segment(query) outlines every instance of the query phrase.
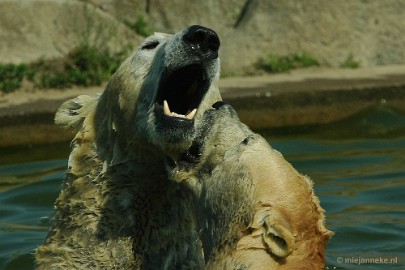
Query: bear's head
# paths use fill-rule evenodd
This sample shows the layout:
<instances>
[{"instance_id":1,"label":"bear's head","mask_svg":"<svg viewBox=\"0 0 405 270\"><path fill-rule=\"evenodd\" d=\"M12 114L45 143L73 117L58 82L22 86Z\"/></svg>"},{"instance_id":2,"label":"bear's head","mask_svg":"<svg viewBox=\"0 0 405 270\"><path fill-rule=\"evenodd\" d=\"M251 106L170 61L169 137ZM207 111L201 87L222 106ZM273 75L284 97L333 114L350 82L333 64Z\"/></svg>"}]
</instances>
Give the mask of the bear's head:
<instances>
[{"instance_id":1,"label":"bear's head","mask_svg":"<svg viewBox=\"0 0 405 270\"><path fill-rule=\"evenodd\" d=\"M222 101L213 104L211 108L206 110L201 120L201 123L196 130L194 139L190 147L175 158L171 157L166 159L165 167L168 178L172 181L184 184L193 191L196 198L200 198L202 193L209 185L207 179L211 180L213 171L226 161L224 160L225 156L231 149L238 148L241 143L247 138L254 136L254 133L244 124L240 120L236 112L232 106ZM233 174L235 170L223 173L225 176ZM217 193L223 195L223 189ZM225 184L221 185L224 189Z\"/></svg>"},{"instance_id":2,"label":"bear's head","mask_svg":"<svg viewBox=\"0 0 405 270\"><path fill-rule=\"evenodd\" d=\"M192 179L196 175L201 175L200 171L203 167L208 171L212 170L217 165L222 162L226 151L236 146L248 136L253 134L247 126L240 122L238 115L232 106L222 101L213 104L211 108L206 110L203 116L200 120L201 122L196 130L193 142L189 148L174 159L167 159L166 169L170 179L179 182Z\"/></svg>"},{"instance_id":3,"label":"bear's head","mask_svg":"<svg viewBox=\"0 0 405 270\"><path fill-rule=\"evenodd\" d=\"M129 159L140 154L163 152L168 155L175 156L189 147L195 135L195 131L200 124L203 114L214 103L221 100L218 85L220 65L218 55L218 51L220 44L217 34L211 29L195 25L173 35L158 33L148 37L140 46L133 55L127 58L111 79L94 107L95 113L93 118L95 136L98 145L102 146L101 153L106 153L107 158L114 153L110 158L112 163L119 163ZM83 98L68 102L58 111L57 122L70 126L75 125L87 116L80 113L89 110L83 109L86 105Z\"/></svg>"}]
</instances>

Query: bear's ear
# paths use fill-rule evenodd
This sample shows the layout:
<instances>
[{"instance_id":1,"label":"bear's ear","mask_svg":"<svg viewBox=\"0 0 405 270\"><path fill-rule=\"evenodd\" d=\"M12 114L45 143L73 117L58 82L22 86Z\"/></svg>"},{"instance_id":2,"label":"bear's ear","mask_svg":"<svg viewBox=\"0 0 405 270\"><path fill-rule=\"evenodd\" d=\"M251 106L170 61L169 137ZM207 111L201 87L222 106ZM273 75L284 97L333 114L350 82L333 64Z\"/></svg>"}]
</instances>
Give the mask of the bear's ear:
<instances>
[{"instance_id":1,"label":"bear's ear","mask_svg":"<svg viewBox=\"0 0 405 270\"><path fill-rule=\"evenodd\" d=\"M65 128L73 128L77 130L82 126L83 121L88 114L91 109L98 99L98 97L96 98L85 95L81 95L73 99L68 100L62 104L56 113L55 118L55 123Z\"/></svg>"},{"instance_id":2,"label":"bear's ear","mask_svg":"<svg viewBox=\"0 0 405 270\"><path fill-rule=\"evenodd\" d=\"M241 239L237 245L237 249L248 249L252 248L257 249L266 249L272 254L278 257L286 257L292 253L295 245L295 239L288 221L281 212L273 208L269 205L261 204L259 208L255 212L253 220L248 229L252 230L251 234Z\"/></svg>"}]
</instances>

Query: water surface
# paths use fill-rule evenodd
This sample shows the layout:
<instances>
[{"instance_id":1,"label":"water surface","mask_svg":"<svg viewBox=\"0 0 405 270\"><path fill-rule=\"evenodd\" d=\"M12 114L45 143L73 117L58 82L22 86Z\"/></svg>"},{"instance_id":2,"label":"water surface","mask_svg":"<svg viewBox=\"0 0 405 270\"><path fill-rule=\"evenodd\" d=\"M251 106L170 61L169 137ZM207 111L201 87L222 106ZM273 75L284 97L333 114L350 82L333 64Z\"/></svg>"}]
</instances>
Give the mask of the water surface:
<instances>
[{"instance_id":1,"label":"water surface","mask_svg":"<svg viewBox=\"0 0 405 270\"><path fill-rule=\"evenodd\" d=\"M315 181L315 191L326 211L327 227L336 233L330 242L327 251L327 269L405 269L405 135L402 131L405 126L405 117L390 111L382 111L378 108L359 115L350 121L316 128L306 128L306 133L292 136L271 131L266 133L271 145L284 154L285 158L291 162L297 170L310 176ZM68 143L30 148L13 148L0 150L0 269L33 269L32 252L45 238L53 205L59 191L66 167L68 151ZM381 263L385 261L392 263Z\"/></svg>"}]
</instances>

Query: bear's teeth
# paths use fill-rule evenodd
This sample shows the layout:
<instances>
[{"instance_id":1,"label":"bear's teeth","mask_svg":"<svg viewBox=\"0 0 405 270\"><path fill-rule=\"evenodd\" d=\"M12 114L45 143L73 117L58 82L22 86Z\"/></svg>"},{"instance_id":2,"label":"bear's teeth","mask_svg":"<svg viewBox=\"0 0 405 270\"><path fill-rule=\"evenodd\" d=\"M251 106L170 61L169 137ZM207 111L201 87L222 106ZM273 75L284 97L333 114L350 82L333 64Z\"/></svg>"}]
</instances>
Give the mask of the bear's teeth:
<instances>
[{"instance_id":1,"label":"bear's teeth","mask_svg":"<svg viewBox=\"0 0 405 270\"><path fill-rule=\"evenodd\" d=\"M179 114L174 112L171 112L169 106L168 102L165 99L163 102L163 110L165 115L173 117L185 118L191 120L193 119L197 111L197 109L196 108L191 111L191 112L186 115Z\"/></svg>"},{"instance_id":2,"label":"bear's teeth","mask_svg":"<svg viewBox=\"0 0 405 270\"><path fill-rule=\"evenodd\" d=\"M167 101L165 99L163 102L163 108L164 114L168 115L169 117L171 114L171 112Z\"/></svg>"},{"instance_id":3,"label":"bear's teeth","mask_svg":"<svg viewBox=\"0 0 405 270\"><path fill-rule=\"evenodd\" d=\"M194 117L197 111L196 107L195 109L193 109L190 113L185 116L186 118L192 120Z\"/></svg>"}]
</instances>

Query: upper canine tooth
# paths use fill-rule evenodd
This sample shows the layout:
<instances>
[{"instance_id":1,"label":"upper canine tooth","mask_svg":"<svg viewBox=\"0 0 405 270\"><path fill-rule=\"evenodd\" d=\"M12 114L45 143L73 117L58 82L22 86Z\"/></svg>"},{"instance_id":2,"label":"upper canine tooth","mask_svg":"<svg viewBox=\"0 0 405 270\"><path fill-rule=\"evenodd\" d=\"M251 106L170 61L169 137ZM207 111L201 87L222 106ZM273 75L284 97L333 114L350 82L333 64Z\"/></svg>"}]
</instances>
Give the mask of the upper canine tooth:
<instances>
[{"instance_id":1,"label":"upper canine tooth","mask_svg":"<svg viewBox=\"0 0 405 270\"><path fill-rule=\"evenodd\" d=\"M195 109L193 109L190 113L185 116L186 118L191 120L192 119L193 119L197 111L196 107Z\"/></svg>"},{"instance_id":2,"label":"upper canine tooth","mask_svg":"<svg viewBox=\"0 0 405 270\"><path fill-rule=\"evenodd\" d=\"M163 108L164 114L168 115L169 117L171 114L171 112L167 101L165 99L163 102Z\"/></svg>"}]
</instances>

